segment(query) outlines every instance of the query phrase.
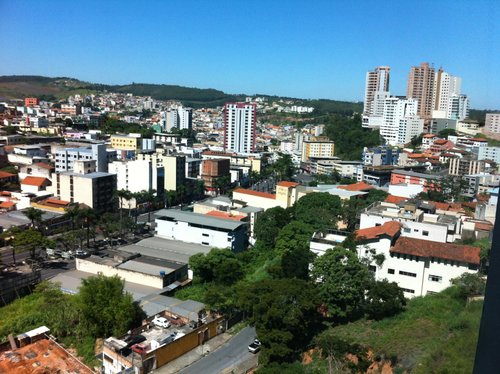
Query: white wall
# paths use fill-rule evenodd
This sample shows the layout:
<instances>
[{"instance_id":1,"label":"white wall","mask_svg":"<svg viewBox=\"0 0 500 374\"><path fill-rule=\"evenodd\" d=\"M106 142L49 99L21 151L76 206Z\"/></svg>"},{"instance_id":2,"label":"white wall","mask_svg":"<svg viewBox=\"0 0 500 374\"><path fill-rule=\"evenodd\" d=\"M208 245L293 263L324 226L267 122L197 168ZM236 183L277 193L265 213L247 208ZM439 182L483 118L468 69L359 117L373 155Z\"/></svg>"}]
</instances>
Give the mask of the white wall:
<instances>
[{"instance_id":1,"label":"white wall","mask_svg":"<svg viewBox=\"0 0 500 374\"><path fill-rule=\"evenodd\" d=\"M238 192L233 190L233 200L240 200L246 202L248 205L261 208L265 210L278 206L287 207L281 205L280 202L275 199L266 198L254 195L247 194Z\"/></svg>"}]
</instances>

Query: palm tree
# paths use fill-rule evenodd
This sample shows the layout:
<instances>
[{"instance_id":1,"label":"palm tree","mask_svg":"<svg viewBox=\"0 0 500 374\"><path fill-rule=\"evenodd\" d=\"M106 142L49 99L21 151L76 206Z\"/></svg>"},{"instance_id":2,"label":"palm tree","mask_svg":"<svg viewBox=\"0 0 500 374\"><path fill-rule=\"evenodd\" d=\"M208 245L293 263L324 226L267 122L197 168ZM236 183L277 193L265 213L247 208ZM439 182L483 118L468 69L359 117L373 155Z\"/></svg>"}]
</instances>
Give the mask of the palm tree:
<instances>
[{"instance_id":1,"label":"palm tree","mask_svg":"<svg viewBox=\"0 0 500 374\"><path fill-rule=\"evenodd\" d=\"M197 197L198 198L202 198L204 195L205 188L204 181L200 180L198 180L195 185L194 188L194 192Z\"/></svg>"},{"instance_id":2,"label":"palm tree","mask_svg":"<svg viewBox=\"0 0 500 374\"><path fill-rule=\"evenodd\" d=\"M75 205L70 207L66 209L66 214L71 220L72 230L75 230L75 222L79 214L79 211L80 209L78 204Z\"/></svg>"},{"instance_id":3,"label":"palm tree","mask_svg":"<svg viewBox=\"0 0 500 374\"><path fill-rule=\"evenodd\" d=\"M154 201L155 201L155 197L156 191L157 190L151 189L148 191L145 190L141 192L143 199L144 202L147 203L148 215L148 222L152 221L151 220L151 213Z\"/></svg>"},{"instance_id":4,"label":"palm tree","mask_svg":"<svg viewBox=\"0 0 500 374\"><path fill-rule=\"evenodd\" d=\"M187 189L185 185L182 184L177 186L177 193L180 199L181 205L184 201L186 192L187 192Z\"/></svg>"},{"instance_id":5,"label":"palm tree","mask_svg":"<svg viewBox=\"0 0 500 374\"><path fill-rule=\"evenodd\" d=\"M23 211L23 213L31 222L31 226L35 228L35 221L37 224L41 222L42 218L43 212L42 210L31 207L29 207Z\"/></svg>"},{"instance_id":6,"label":"palm tree","mask_svg":"<svg viewBox=\"0 0 500 374\"><path fill-rule=\"evenodd\" d=\"M81 209L79 212L79 219L82 223L82 227L85 226L86 230L86 236L87 248L89 248L90 234L90 228L95 221L97 217L96 213L95 212L92 208L84 208L86 209Z\"/></svg>"},{"instance_id":7,"label":"palm tree","mask_svg":"<svg viewBox=\"0 0 500 374\"><path fill-rule=\"evenodd\" d=\"M123 206L124 200L130 201L132 198L132 194L129 190L121 189L116 191L116 196L117 196L119 200L120 222L120 234L122 235L123 210Z\"/></svg>"}]
</instances>

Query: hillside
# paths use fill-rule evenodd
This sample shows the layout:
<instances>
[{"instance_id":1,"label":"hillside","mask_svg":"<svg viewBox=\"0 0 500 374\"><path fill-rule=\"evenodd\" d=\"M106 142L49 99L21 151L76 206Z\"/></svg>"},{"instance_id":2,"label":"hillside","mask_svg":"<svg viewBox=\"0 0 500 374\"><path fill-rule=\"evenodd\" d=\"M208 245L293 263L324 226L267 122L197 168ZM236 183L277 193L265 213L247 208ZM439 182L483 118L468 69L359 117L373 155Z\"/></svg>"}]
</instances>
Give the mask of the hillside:
<instances>
[{"instance_id":1,"label":"hillside","mask_svg":"<svg viewBox=\"0 0 500 374\"><path fill-rule=\"evenodd\" d=\"M216 89L204 89L162 84L155 84L133 83L125 85L109 85L85 82L76 79L64 77L58 77L52 78L40 76L0 76L0 100L21 99L27 96L35 96L49 100L59 100L73 94L85 94L96 93L104 91L122 93L130 93L140 96L149 96L161 100L177 100L182 101L184 105L196 108L201 107L214 107L222 105L229 101L240 101L250 95L240 94L228 94ZM350 115L355 112L360 112L363 104L325 99L307 100L265 95L256 96L264 96L272 100L286 99L292 100L298 105L314 106L317 110L315 114L333 113Z\"/></svg>"},{"instance_id":2,"label":"hillside","mask_svg":"<svg viewBox=\"0 0 500 374\"><path fill-rule=\"evenodd\" d=\"M359 345L370 349L375 357L392 361L396 373L470 373L472 369L479 330L482 307L482 301L477 301L467 304L457 293L457 289L452 287L439 294L413 299L409 302L406 311L397 316L379 321L371 321L363 320L336 327L328 331L332 335L346 342L350 345Z\"/></svg>"}]
</instances>

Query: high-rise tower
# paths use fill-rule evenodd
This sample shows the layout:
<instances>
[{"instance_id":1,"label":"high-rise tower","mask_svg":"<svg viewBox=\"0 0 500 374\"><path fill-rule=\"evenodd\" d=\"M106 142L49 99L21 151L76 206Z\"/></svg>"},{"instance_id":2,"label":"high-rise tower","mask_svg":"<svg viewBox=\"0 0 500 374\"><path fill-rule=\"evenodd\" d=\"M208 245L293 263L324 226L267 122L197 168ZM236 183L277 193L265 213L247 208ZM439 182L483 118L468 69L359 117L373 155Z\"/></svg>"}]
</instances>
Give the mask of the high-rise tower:
<instances>
[{"instance_id":1,"label":"high-rise tower","mask_svg":"<svg viewBox=\"0 0 500 374\"><path fill-rule=\"evenodd\" d=\"M377 92L389 92L390 67L386 66L380 66L371 71L367 72L366 77L365 93L364 104L364 108L363 115L368 117L373 115L373 102L375 98Z\"/></svg>"},{"instance_id":2,"label":"high-rise tower","mask_svg":"<svg viewBox=\"0 0 500 374\"><path fill-rule=\"evenodd\" d=\"M255 151L256 128L256 103L226 103L224 107L224 149L238 153L251 153Z\"/></svg>"},{"instance_id":3,"label":"high-rise tower","mask_svg":"<svg viewBox=\"0 0 500 374\"><path fill-rule=\"evenodd\" d=\"M434 67L430 67L428 63L421 63L420 66L413 66L410 71L408 79L407 92L407 98L415 99L418 100L418 115L424 119L430 119L432 115L432 111L434 108L435 77L436 75Z\"/></svg>"}]
</instances>

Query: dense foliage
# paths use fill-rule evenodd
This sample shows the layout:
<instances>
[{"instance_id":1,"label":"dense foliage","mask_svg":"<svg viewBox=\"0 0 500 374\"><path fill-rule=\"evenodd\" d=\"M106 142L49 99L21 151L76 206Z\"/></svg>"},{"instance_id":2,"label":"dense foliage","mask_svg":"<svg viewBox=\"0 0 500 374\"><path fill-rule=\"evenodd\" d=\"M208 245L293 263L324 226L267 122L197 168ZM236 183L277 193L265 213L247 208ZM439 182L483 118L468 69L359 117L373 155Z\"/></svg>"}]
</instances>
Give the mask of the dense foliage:
<instances>
[{"instance_id":1,"label":"dense foliage","mask_svg":"<svg viewBox=\"0 0 500 374\"><path fill-rule=\"evenodd\" d=\"M363 147L370 147L380 145L382 142L378 130L374 131L361 128L361 115L355 115L351 118L338 115L327 116L323 122L326 124L325 129L325 133L329 138L335 142L335 154L344 160L360 160Z\"/></svg>"}]
</instances>

